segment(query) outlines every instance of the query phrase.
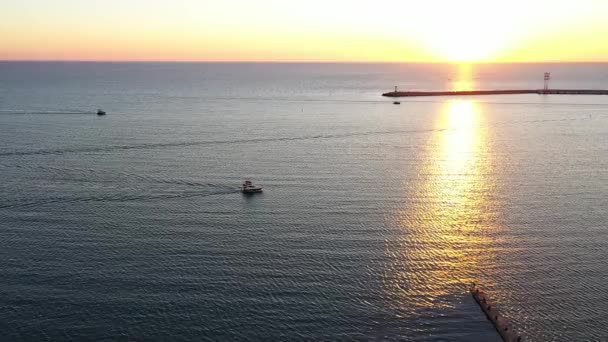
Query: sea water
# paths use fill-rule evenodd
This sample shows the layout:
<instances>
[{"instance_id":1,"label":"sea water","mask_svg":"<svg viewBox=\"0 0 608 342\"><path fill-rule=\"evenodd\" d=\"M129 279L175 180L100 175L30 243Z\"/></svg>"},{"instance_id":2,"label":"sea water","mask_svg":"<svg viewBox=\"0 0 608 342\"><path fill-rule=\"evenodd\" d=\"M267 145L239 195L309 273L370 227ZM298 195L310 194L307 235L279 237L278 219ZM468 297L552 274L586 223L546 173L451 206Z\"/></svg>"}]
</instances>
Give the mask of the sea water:
<instances>
[{"instance_id":1,"label":"sea water","mask_svg":"<svg viewBox=\"0 0 608 342\"><path fill-rule=\"evenodd\" d=\"M466 290L475 281L487 292L514 327L532 341L602 340L608 338L608 263L608 97L519 95L401 99L401 106L379 95L396 87L405 90L442 90L542 88L543 72L551 72L553 88L608 89L608 64L534 64L488 65L233 63L114 63L0 62L0 332L9 341L86 340L408 340L499 341L499 337ZM244 178L264 187L264 194L245 196L237 190ZM109 112L107 116L96 116L97 107Z\"/></svg>"}]
</instances>

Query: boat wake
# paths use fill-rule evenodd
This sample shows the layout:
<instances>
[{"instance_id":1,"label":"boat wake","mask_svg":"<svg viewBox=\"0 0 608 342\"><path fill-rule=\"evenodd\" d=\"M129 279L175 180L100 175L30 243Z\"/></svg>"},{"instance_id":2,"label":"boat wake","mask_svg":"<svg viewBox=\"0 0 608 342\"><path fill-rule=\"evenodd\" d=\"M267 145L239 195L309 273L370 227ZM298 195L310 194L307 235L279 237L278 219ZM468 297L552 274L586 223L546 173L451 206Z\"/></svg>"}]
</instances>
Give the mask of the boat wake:
<instances>
[{"instance_id":1,"label":"boat wake","mask_svg":"<svg viewBox=\"0 0 608 342\"><path fill-rule=\"evenodd\" d=\"M28 179L33 179L54 184L64 183L70 186L77 184L80 194L39 197L40 192L34 191L29 198L18 199L8 203L3 203L0 199L0 209L31 207L60 203L91 202L116 202L203 197L230 194L240 192L239 188L223 184L196 181L188 179L170 178L164 178L130 172L81 168L68 168L49 166L40 166L0 164L0 168L9 168L16 169L10 173L17 173ZM107 189L98 194L87 196L87 192L100 191L96 189ZM21 195L27 196L28 192L24 190Z\"/></svg>"},{"instance_id":2,"label":"boat wake","mask_svg":"<svg viewBox=\"0 0 608 342\"><path fill-rule=\"evenodd\" d=\"M49 197L35 201L27 201L27 200L4 204L0 204L0 209L9 209L35 207L57 204L74 203L100 202L104 203L111 202L151 201L153 200L170 199L181 199L199 197L204 197L224 195L238 193L240 189L232 189L228 190L211 192L192 191L192 192L157 194L142 194L134 195L114 194L94 196L72 197L64 197L60 196L54 197Z\"/></svg>"},{"instance_id":3,"label":"boat wake","mask_svg":"<svg viewBox=\"0 0 608 342\"><path fill-rule=\"evenodd\" d=\"M0 110L0 115L60 115L65 114L78 115L91 114L95 114L95 111L66 110L43 111L29 110Z\"/></svg>"},{"instance_id":4,"label":"boat wake","mask_svg":"<svg viewBox=\"0 0 608 342\"><path fill-rule=\"evenodd\" d=\"M75 168L66 168L44 165L22 165L0 164L0 167L7 168L13 168L23 170L24 172L43 173L48 177L58 178L57 177L71 181L104 182L104 180L114 182L119 178L121 182L132 183L149 183L175 185L179 185L191 187L204 187L222 189L232 189L235 188L227 185L195 181L196 180L173 178L164 178L130 172L101 169Z\"/></svg>"}]
</instances>

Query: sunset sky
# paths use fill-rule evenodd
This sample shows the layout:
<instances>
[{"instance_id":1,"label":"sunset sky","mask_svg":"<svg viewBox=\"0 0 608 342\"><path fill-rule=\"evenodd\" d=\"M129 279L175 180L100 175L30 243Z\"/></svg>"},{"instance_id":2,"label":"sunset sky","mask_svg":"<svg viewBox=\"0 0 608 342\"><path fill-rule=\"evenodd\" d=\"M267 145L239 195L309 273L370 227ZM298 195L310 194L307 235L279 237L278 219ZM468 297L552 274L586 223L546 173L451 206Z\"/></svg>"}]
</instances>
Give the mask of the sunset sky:
<instances>
[{"instance_id":1,"label":"sunset sky","mask_svg":"<svg viewBox=\"0 0 608 342\"><path fill-rule=\"evenodd\" d=\"M608 0L549 1L539 0L484 1L480 0L441 1L375 0L238 0L222 1L200 0L117 0L95 1L69 0L0 0L2 16L0 23L0 60L122 60L231 61L411 61L424 62L463 61L486 62L527 61L608 61Z\"/></svg>"}]
</instances>

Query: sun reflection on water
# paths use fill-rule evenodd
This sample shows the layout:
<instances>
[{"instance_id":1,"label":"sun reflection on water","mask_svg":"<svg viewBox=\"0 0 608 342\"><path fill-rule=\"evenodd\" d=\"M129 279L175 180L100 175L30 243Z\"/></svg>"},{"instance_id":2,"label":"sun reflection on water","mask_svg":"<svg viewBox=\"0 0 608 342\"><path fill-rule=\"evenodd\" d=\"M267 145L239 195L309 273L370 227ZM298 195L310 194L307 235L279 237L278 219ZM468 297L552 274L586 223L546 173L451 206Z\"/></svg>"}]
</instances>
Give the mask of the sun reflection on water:
<instances>
[{"instance_id":1,"label":"sun reflection on water","mask_svg":"<svg viewBox=\"0 0 608 342\"><path fill-rule=\"evenodd\" d=\"M387 242L387 252L391 261L385 277L386 290L393 305L413 308L450 306L454 304L446 296L464 291L464 285L478 280L481 272L487 273L493 270L493 240L490 233L497 229L495 213L492 209L493 183L489 176L491 169L490 154L487 147L485 131L480 127L482 116L478 103L469 101L455 101L447 103L438 117L437 126L443 128L431 137L424 155L425 164L403 208L390 223L397 226L398 236Z\"/></svg>"},{"instance_id":2,"label":"sun reflection on water","mask_svg":"<svg viewBox=\"0 0 608 342\"><path fill-rule=\"evenodd\" d=\"M475 81L474 73L471 64L465 63L460 64L456 65L456 72L455 76L451 80L451 91L468 91L477 89L477 85Z\"/></svg>"}]
</instances>

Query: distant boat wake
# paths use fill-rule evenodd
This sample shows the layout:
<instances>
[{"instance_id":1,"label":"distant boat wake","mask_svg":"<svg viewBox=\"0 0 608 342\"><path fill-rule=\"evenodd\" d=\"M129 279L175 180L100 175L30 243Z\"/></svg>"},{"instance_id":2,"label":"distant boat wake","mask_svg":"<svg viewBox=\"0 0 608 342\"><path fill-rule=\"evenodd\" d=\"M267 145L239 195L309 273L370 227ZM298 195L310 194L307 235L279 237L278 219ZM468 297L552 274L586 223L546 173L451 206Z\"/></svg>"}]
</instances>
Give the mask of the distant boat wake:
<instances>
[{"instance_id":1,"label":"distant boat wake","mask_svg":"<svg viewBox=\"0 0 608 342\"><path fill-rule=\"evenodd\" d=\"M157 143L122 145L110 145L90 147L82 147L58 149L46 149L23 151L12 151L0 152L0 157L21 156L52 155L58 155L74 153L92 153L109 152L123 150L132 150L151 149L196 146L253 143L274 142L287 141L297 141L323 139L330 139L361 136L368 136L394 134L409 134L424 133L451 130L458 130L458 128L431 128L433 129L411 130L394 130L378 131L356 132L337 134L324 134L295 137L275 137L246 139L205 141L189 141ZM563 119L525 120L519 120L504 122L499 122L488 125L482 125L479 127L485 127L509 124L534 123L565 121L576 121L585 120L589 117L582 118L578 117L577 118Z\"/></svg>"}]
</instances>

